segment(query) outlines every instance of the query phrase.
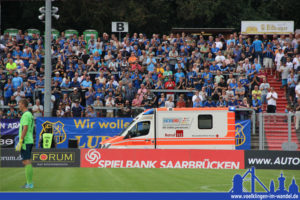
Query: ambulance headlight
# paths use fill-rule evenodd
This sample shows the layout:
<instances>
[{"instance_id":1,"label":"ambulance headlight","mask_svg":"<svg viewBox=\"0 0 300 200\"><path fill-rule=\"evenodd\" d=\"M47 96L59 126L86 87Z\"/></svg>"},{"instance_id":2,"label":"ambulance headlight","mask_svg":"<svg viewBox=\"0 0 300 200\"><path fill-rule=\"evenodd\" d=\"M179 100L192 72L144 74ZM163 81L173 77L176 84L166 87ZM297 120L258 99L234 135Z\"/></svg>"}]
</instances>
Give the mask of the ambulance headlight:
<instances>
[{"instance_id":1,"label":"ambulance headlight","mask_svg":"<svg viewBox=\"0 0 300 200\"><path fill-rule=\"evenodd\" d=\"M230 106L229 109L229 111L236 111L236 107L234 106Z\"/></svg>"},{"instance_id":2,"label":"ambulance headlight","mask_svg":"<svg viewBox=\"0 0 300 200\"><path fill-rule=\"evenodd\" d=\"M104 144L103 144L102 148L105 149L110 147L112 145L110 143L106 143Z\"/></svg>"}]
</instances>

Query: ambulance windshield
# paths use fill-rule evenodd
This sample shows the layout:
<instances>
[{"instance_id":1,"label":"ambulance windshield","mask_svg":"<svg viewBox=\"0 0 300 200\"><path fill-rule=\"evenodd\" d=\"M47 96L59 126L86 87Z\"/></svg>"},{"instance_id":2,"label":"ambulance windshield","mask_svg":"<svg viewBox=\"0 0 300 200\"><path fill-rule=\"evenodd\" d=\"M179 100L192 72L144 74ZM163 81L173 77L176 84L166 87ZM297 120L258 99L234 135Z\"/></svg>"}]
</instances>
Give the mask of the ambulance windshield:
<instances>
[{"instance_id":1,"label":"ambulance windshield","mask_svg":"<svg viewBox=\"0 0 300 200\"><path fill-rule=\"evenodd\" d=\"M127 127L123 129L119 135L120 136L122 136L125 131L130 127L131 127L131 125L136 121L136 117L135 119L133 119Z\"/></svg>"}]
</instances>

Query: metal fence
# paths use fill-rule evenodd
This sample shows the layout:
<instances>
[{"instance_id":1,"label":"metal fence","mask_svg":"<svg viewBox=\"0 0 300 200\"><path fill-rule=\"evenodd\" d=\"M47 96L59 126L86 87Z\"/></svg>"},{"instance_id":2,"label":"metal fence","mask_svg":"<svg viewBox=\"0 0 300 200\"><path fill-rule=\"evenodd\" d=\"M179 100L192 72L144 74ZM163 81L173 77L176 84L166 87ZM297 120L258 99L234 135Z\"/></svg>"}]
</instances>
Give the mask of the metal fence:
<instances>
[{"instance_id":1,"label":"metal fence","mask_svg":"<svg viewBox=\"0 0 300 200\"><path fill-rule=\"evenodd\" d=\"M296 123L299 123L300 114L288 113L259 113L259 150L283 150L294 151L299 150L299 142L298 135L296 127Z\"/></svg>"}]
</instances>

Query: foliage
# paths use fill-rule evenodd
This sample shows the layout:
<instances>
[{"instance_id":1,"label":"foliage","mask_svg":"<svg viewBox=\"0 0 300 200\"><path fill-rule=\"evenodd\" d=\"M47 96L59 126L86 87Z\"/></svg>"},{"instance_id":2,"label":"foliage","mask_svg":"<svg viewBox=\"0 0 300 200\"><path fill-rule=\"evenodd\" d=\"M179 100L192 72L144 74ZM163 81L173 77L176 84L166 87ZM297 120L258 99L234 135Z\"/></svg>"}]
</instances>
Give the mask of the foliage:
<instances>
[{"instance_id":1,"label":"foliage","mask_svg":"<svg viewBox=\"0 0 300 200\"><path fill-rule=\"evenodd\" d=\"M101 32L111 32L111 21L125 21L129 22L129 28L130 32L156 33L169 33L172 27L191 27L232 28L240 29L241 20L295 20L295 28L300 27L300 12L296 12L300 9L300 0L201 0L112 0L62 0L52 3L59 8L60 20L53 20L53 26L61 31L71 28L79 30L81 32L86 29L95 29ZM45 3L42 1L4 1L2 4L2 30L12 27L22 29L33 28L44 29L44 24L36 18L40 14L38 10Z\"/></svg>"}]
</instances>

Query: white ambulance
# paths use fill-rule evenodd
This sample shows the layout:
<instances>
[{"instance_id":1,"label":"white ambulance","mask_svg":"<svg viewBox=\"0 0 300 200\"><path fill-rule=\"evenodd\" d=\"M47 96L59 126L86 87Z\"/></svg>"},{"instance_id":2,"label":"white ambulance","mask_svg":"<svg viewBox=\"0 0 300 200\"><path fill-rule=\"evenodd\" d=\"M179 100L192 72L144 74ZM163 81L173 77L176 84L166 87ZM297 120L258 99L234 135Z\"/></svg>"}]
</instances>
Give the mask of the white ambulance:
<instances>
[{"instance_id":1,"label":"white ambulance","mask_svg":"<svg viewBox=\"0 0 300 200\"><path fill-rule=\"evenodd\" d=\"M176 108L170 109L164 108L148 109L136 117L126 129L122 131L120 135L108 139L101 142L101 148L125 148L148 149L235 149L235 113L227 108Z\"/></svg>"}]
</instances>

